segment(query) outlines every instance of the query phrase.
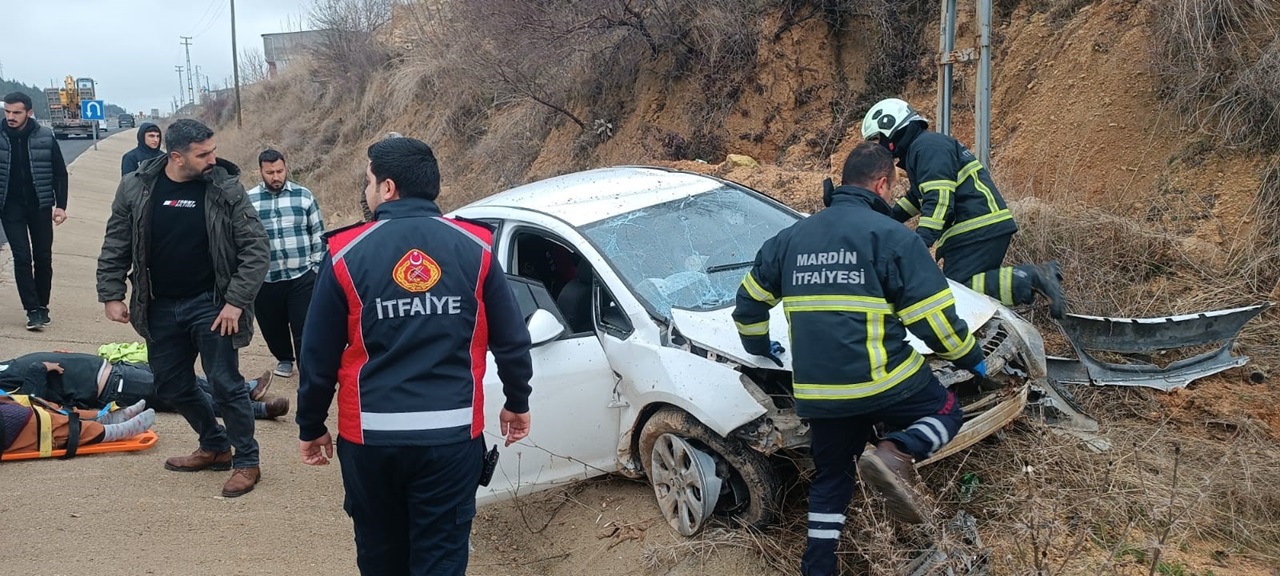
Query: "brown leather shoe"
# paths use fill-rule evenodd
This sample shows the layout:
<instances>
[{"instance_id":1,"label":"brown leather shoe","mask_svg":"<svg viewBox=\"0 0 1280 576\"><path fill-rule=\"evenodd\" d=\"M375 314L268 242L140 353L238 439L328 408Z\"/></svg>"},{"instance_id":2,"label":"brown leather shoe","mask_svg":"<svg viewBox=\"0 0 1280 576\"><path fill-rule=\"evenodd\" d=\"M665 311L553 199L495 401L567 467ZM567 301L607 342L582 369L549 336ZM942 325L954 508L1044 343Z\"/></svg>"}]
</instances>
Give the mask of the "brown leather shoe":
<instances>
[{"instance_id":1,"label":"brown leather shoe","mask_svg":"<svg viewBox=\"0 0 1280 576\"><path fill-rule=\"evenodd\" d=\"M231 469L232 454L230 450L216 453L198 449L189 455L172 457L166 460L165 465L166 470L185 472L193 472L206 470L223 471Z\"/></svg>"},{"instance_id":2,"label":"brown leather shoe","mask_svg":"<svg viewBox=\"0 0 1280 576\"><path fill-rule=\"evenodd\" d=\"M258 384L250 393L250 397L251 401L261 401L265 395L272 382L273 374L271 370L267 370L257 378Z\"/></svg>"},{"instance_id":3,"label":"brown leather shoe","mask_svg":"<svg viewBox=\"0 0 1280 576\"><path fill-rule=\"evenodd\" d=\"M284 397L275 397L265 402L265 409L266 417L273 419L288 414L290 407L290 403L288 399Z\"/></svg>"},{"instance_id":4,"label":"brown leather shoe","mask_svg":"<svg viewBox=\"0 0 1280 576\"><path fill-rule=\"evenodd\" d=\"M252 491L261 479L260 467L256 467L236 468L224 485L221 493L223 497L231 498L238 497Z\"/></svg>"},{"instance_id":5,"label":"brown leather shoe","mask_svg":"<svg viewBox=\"0 0 1280 576\"><path fill-rule=\"evenodd\" d=\"M924 515L917 503L912 487L915 483L916 474L912 457L900 451L892 441L885 440L878 443L876 448L863 454L858 463L859 474L863 481L875 489L885 498L888 512L903 522L917 524L924 522Z\"/></svg>"}]
</instances>

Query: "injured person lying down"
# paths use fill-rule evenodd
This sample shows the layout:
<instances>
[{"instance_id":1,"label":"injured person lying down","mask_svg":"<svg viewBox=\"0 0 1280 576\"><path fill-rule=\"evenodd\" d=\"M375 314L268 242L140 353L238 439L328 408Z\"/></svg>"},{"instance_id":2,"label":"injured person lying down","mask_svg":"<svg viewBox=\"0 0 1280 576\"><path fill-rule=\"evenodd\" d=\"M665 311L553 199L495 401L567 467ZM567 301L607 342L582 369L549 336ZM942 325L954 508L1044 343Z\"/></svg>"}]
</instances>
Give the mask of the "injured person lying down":
<instances>
[{"instance_id":1,"label":"injured person lying down","mask_svg":"<svg viewBox=\"0 0 1280 576\"><path fill-rule=\"evenodd\" d=\"M128 407L110 412L67 408L57 404L25 396L14 397L0 396L0 453L17 453L34 451L65 450L67 457L73 456L80 446L130 439L143 433L151 427L155 420L155 410L146 408L146 401L140 401Z\"/></svg>"},{"instance_id":2,"label":"injured person lying down","mask_svg":"<svg viewBox=\"0 0 1280 576\"><path fill-rule=\"evenodd\" d=\"M130 406L143 399L157 411L174 411L171 405L158 396L154 376L148 364L123 361L112 362L98 355L60 351L25 354L9 360L0 360L0 392L31 395L47 401L78 408L95 409L107 407L113 402L120 406ZM268 398L265 394L271 383L272 373L268 369L258 379L246 381L245 389L250 398L255 417L261 419L272 419L288 414L290 401L283 397ZM196 385L210 401L216 414L220 412L218 404L206 379L197 375Z\"/></svg>"}]
</instances>

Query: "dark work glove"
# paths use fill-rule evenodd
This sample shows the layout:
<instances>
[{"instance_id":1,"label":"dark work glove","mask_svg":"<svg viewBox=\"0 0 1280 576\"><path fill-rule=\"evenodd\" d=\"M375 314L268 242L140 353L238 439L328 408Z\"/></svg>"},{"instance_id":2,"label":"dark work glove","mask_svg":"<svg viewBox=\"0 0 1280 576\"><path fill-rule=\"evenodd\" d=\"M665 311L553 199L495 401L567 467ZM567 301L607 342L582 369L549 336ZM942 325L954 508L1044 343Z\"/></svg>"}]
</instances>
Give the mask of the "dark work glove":
<instances>
[{"instance_id":1,"label":"dark work glove","mask_svg":"<svg viewBox=\"0 0 1280 576\"><path fill-rule=\"evenodd\" d=\"M783 363L778 356L787 350L777 341L768 341L769 347L767 350L763 349L764 340L760 339L749 343L744 341L744 348L748 353L759 356L763 356L773 361L777 366L782 367Z\"/></svg>"},{"instance_id":2,"label":"dark work glove","mask_svg":"<svg viewBox=\"0 0 1280 576\"><path fill-rule=\"evenodd\" d=\"M770 346L769 353L763 355L771 360L779 367L783 367L783 363L779 357L780 354L787 350L777 341L770 341Z\"/></svg>"}]
</instances>

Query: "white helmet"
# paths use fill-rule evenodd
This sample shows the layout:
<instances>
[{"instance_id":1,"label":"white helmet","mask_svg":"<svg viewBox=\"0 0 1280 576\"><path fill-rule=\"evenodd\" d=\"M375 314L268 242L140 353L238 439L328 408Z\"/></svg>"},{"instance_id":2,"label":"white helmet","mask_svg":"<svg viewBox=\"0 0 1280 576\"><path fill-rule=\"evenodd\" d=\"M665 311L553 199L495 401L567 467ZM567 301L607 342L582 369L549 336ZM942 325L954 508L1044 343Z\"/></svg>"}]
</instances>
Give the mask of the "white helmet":
<instances>
[{"instance_id":1,"label":"white helmet","mask_svg":"<svg viewBox=\"0 0 1280 576\"><path fill-rule=\"evenodd\" d=\"M875 104L864 117L861 130L863 138L867 140L881 136L890 140L898 130L906 126L909 122L916 121L923 122L927 127L928 121L906 102L897 98L886 98Z\"/></svg>"}]
</instances>

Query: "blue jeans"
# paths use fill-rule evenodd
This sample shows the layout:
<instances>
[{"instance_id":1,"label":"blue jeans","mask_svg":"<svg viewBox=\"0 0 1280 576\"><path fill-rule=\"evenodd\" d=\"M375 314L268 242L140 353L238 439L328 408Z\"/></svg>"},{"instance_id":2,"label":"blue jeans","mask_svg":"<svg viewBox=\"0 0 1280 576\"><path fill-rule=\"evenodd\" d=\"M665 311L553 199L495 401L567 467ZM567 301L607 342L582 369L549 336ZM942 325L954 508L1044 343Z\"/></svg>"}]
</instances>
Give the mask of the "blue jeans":
<instances>
[{"instance_id":1,"label":"blue jeans","mask_svg":"<svg viewBox=\"0 0 1280 576\"><path fill-rule=\"evenodd\" d=\"M223 336L210 329L222 308L214 292L209 292L195 297L180 299L157 298L150 304L148 349L149 363L156 380L158 398L174 407L199 435L199 447L206 451L223 452L234 447L233 467L240 468L259 466L258 444L254 438L254 417L245 382L239 370L238 353L231 336ZM194 366L198 354L212 392L212 399L201 391L197 384ZM218 406L226 428L218 424L213 407L215 402Z\"/></svg>"},{"instance_id":2,"label":"blue jeans","mask_svg":"<svg viewBox=\"0 0 1280 576\"><path fill-rule=\"evenodd\" d=\"M944 387L935 379L926 388L896 404L874 413L844 418L811 419L811 450L815 467L815 475L810 487L807 547L802 560L801 573L806 576L823 576L837 574L836 549L854 487L857 469L856 464L867 443L873 439L874 425L882 422L892 431L884 439L893 441L900 450L913 456L916 461L926 459L952 440L963 424L963 412L954 393Z\"/></svg>"}]
</instances>

